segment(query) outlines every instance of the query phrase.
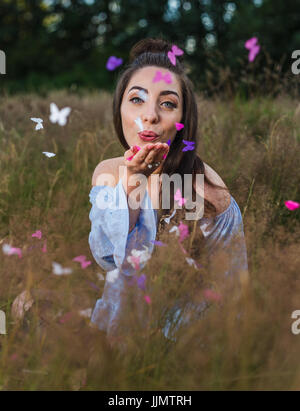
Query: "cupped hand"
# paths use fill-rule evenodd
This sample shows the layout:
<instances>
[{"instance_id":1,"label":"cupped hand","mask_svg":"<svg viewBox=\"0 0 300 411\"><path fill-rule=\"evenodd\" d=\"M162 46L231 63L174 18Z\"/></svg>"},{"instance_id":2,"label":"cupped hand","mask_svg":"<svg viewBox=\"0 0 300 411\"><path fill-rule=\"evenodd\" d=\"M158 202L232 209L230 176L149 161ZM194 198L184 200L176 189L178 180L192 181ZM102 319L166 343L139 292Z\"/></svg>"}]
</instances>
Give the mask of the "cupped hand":
<instances>
[{"instance_id":1,"label":"cupped hand","mask_svg":"<svg viewBox=\"0 0 300 411\"><path fill-rule=\"evenodd\" d=\"M162 163L165 160L164 155L167 155L169 151L169 146L165 143L156 143L150 144L150 143L142 147L138 152L136 149L132 148L128 150L124 153L124 161L127 168L128 173L133 174L139 173L143 174L147 177L153 173ZM151 163L156 163L160 161L160 164L156 166ZM148 168L147 164L152 164L152 168Z\"/></svg>"}]
</instances>

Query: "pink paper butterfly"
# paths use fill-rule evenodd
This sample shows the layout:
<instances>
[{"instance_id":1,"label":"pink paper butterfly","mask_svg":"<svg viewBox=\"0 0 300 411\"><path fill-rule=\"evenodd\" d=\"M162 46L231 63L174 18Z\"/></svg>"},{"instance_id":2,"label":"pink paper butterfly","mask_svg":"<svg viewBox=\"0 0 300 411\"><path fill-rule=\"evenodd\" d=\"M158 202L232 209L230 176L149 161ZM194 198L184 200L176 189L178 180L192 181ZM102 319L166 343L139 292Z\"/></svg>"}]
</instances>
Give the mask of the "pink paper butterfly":
<instances>
[{"instance_id":1,"label":"pink paper butterfly","mask_svg":"<svg viewBox=\"0 0 300 411\"><path fill-rule=\"evenodd\" d=\"M245 42L245 49L246 47L249 51L250 50L248 55L248 59L251 63L254 60L260 49L260 47L257 43L257 37L253 37L251 38Z\"/></svg>"},{"instance_id":2,"label":"pink paper butterfly","mask_svg":"<svg viewBox=\"0 0 300 411\"><path fill-rule=\"evenodd\" d=\"M135 269L135 270L139 270L140 261L140 257L138 256L131 256L131 261L133 262Z\"/></svg>"},{"instance_id":3,"label":"pink paper butterfly","mask_svg":"<svg viewBox=\"0 0 300 411\"><path fill-rule=\"evenodd\" d=\"M32 237L38 237L36 238L41 239L42 235L42 234L41 230L39 230L32 234Z\"/></svg>"},{"instance_id":4,"label":"pink paper butterfly","mask_svg":"<svg viewBox=\"0 0 300 411\"><path fill-rule=\"evenodd\" d=\"M176 121L175 126L178 131L179 131L184 128L184 124L180 123L177 123Z\"/></svg>"},{"instance_id":5,"label":"pink paper butterfly","mask_svg":"<svg viewBox=\"0 0 300 411\"><path fill-rule=\"evenodd\" d=\"M2 248L4 253L8 255L17 254L19 258L22 258L22 250L20 248L12 247L8 244L3 244Z\"/></svg>"},{"instance_id":6,"label":"pink paper butterfly","mask_svg":"<svg viewBox=\"0 0 300 411\"><path fill-rule=\"evenodd\" d=\"M181 193L179 189L177 189L176 194L175 192L174 199L179 202L177 203L181 206L185 204L186 203L186 199L182 197L181 198Z\"/></svg>"},{"instance_id":7,"label":"pink paper butterfly","mask_svg":"<svg viewBox=\"0 0 300 411\"><path fill-rule=\"evenodd\" d=\"M300 204L296 202L289 200L287 201L285 201L285 205L288 209L293 211L294 210L300 207Z\"/></svg>"},{"instance_id":8,"label":"pink paper butterfly","mask_svg":"<svg viewBox=\"0 0 300 411\"><path fill-rule=\"evenodd\" d=\"M178 227L180 234L180 236L179 241L182 242L189 234L188 226L180 221L180 223Z\"/></svg>"},{"instance_id":9,"label":"pink paper butterfly","mask_svg":"<svg viewBox=\"0 0 300 411\"><path fill-rule=\"evenodd\" d=\"M91 261L86 261L86 256L84 255L80 255L82 256L78 256L73 259L73 261L76 261L81 263L81 268L85 269L87 267L91 264Z\"/></svg>"},{"instance_id":10,"label":"pink paper butterfly","mask_svg":"<svg viewBox=\"0 0 300 411\"><path fill-rule=\"evenodd\" d=\"M145 294L144 298L147 304L151 304L151 300L150 296L146 295Z\"/></svg>"},{"instance_id":11,"label":"pink paper butterfly","mask_svg":"<svg viewBox=\"0 0 300 411\"><path fill-rule=\"evenodd\" d=\"M172 78L170 74L171 73L166 73L164 76L161 71L156 71L155 75L152 81L153 83L158 82L162 80L163 80L167 83L172 83Z\"/></svg>"},{"instance_id":12,"label":"pink paper butterfly","mask_svg":"<svg viewBox=\"0 0 300 411\"><path fill-rule=\"evenodd\" d=\"M168 51L168 57L173 65L175 66L176 64L176 56L179 56L183 54L184 53L183 50L182 50L175 45L172 46L172 51Z\"/></svg>"}]
</instances>

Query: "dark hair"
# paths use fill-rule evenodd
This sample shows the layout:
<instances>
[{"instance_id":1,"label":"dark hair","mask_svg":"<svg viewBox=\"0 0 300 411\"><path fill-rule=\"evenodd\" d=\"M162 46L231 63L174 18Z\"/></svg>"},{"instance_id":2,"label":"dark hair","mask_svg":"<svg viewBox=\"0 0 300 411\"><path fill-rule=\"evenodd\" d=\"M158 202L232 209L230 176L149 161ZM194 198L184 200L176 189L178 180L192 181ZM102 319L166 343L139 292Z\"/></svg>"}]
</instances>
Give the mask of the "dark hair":
<instances>
[{"instance_id":1,"label":"dark hair","mask_svg":"<svg viewBox=\"0 0 300 411\"><path fill-rule=\"evenodd\" d=\"M176 57L176 66L172 65L167 54L172 49L172 44L161 38L147 38L141 40L134 45L130 52L130 62L120 74L114 95L113 102L113 120L115 129L120 142L127 151L129 146L124 136L122 126L120 108L124 92L133 74L138 70L147 66L157 66L167 69L176 75L180 84L183 98L183 112L181 121L184 125L183 129L177 132L175 138L170 147L170 149L162 168L162 173L166 173L170 176L175 173L180 173L184 187L184 174L192 174L192 178L193 184L197 173L204 174L204 180L211 186L220 189L228 189L217 185L210 181L205 173L204 164L200 157L196 154L198 142L197 136L198 116L197 102L195 97L193 84L186 74L183 62L183 55ZM195 142L195 149L183 152L184 145L182 139ZM205 209L211 210L213 215L216 215L216 208L212 203L205 199L204 202ZM171 187L171 210L174 205L174 187ZM170 208L167 213L162 213L162 201L160 192L160 215L170 213ZM193 194L196 194L193 188Z\"/></svg>"}]
</instances>

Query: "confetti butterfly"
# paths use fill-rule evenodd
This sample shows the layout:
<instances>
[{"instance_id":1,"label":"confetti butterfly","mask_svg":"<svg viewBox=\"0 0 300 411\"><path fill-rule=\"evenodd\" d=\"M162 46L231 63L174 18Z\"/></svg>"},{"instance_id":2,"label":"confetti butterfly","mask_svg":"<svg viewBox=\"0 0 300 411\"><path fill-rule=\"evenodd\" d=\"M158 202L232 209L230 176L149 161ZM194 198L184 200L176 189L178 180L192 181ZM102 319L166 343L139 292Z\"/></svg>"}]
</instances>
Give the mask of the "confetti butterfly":
<instances>
[{"instance_id":1,"label":"confetti butterfly","mask_svg":"<svg viewBox=\"0 0 300 411\"><path fill-rule=\"evenodd\" d=\"M41 230L39 230L32 234L32 237L37 237L35 238L41 239L42 235L42 234Z\"/></svg>"},{"instance_id":2,"label":"confetti butterfly","mask_svg":"<svg viewBox=\"0 0 300 411\"><path fill-rule=\"evenodd\" d=\"M138 277L137 280L137 284L140 289L145 290L146 276L145 274L140 274L142 275Z\"/></svg>"},{"instance_id":3,"label":"confetti butterfly","mask_svg":"<svg viewBox=\"0 0 300 411\"><path fill-rule=\"evenodd\" d=\"M72 273L72 269L70 268L63 268L59 263L53 262L52 261L53 273L53 274L58 275L67 275Z\"/></svg>"},{"instance_id":4,"label":"confetti butterfly","mask_svg":"<svg viewBox=\"0 0 300 411\"><path fill-rule=\"evenodd\" d=\"M300 204L296 202L289 200L287 201L285 201L285 205L288 209L293 211L294 210L298 208L299 208Z\"/></svg>"},{"instance_id":5,"label":"confetti butterfly","mask_svg":"<svg viewBox=\"0 0 300 411\"><path fill-rule=\"evenodd\" d=\"M42 129L43 127L43 119L39 118L31 118L32 121L37 123L35 129L36 130Z\"/></svg>"},{"instance_id":6,"label":"confetti butterfly","mask_svg":"<svg viewBox=\"0 0 300 411\"><path fill-rule=\"evenodd\" d=\"M172 50L167 53L169 59L174 66L176 65L176 56L180 56L180 55L184 54L183 50L182 50L175 45L173 45L172 48Z\"/></svg>"},{"instance_id":7,"label":"confetti butterfly","mask_svg":"<svg viewBox=\"0 0 300 411\"><path fill-rule=\"evenodd\" d=\"M106 280L107 281L111 283L116 282L114 281L118 278L119 274L119 269L117 268L114 270L112 270L108 272L107 271Z\"/></svg>"},{"instance_id":8,"label":"confetti butterfly","mask_svg":"<svg viewBox=\"0 0 300 411\"><path fill-rule=\"evenodd\" d=\"M180 221L180 223L178 227L180 233L180 237L179 241L182 242L189 234L188 226Z\"/></svg>"},{"instance_id":9,"label":"confetti butterfly","mask_svg":"<svg viewBox=\"0 0 300 411\"><path fill-rule=\"evenodd\" d=\"M175 192L174 198L177 202L178 201L179 206L181 206L185 204L186 203L186 199L182 197L181 198L181 194L180 189L177 189L176 194Z\"/></svg>"},{"instance_id":10,"label":"confetti butterfly","mask_svg":"<svg viewBox=\"0 0 300 411\"><path fill-rule=\"evenodd\" d=\"M140 117L138 117L138 118L134 120L136 124L137 124L140 129L140 131L141 131L145 130L143 128L142 121Z\"/></svg>"},{"instance_id":11,"label":"confetti butterfly","mask_svg":"<svg viewBox=\"0 0 300 411\"><path fill-rule=\"evenodd\" d=\"M88 318L90 318L92 314L92 308L88 308L83 310L79 310L79 312L78 312L80 316Z\"/></svg>"},{"instance_id":12,"label":"confetti butterfly","mask_svg":"<svg viewBox=\"0 0 300 411\"><path fill-rule=\"evenodd\" d=\"M135 155L141 148L138 146L136 145L131 148L134 153L133 155L127 158L126 159L126 160L131 161L132 159Z\"/></svg>"},{"instance_id":13,"label":"confetti butterfly","mask_svg":"<svg viewBox=\"0 0 300 411\"><path fill-rule=\"evenodd\" d=\"M258 53L259 53L260 49L260 45L257 44L257 37L253 37L251 38L245 42L245 48L246 48L251 51L249 51L248 58L249 62L252 62L255 58Z\"/></svg>"},{"instance_id":14,"label":"confetti butterfly","mask_svg":"<svg viewBox=\"0 0 300 411\"><path fill-rule=\"evenodd\" d=\"M136 269L140 269L139 268L140 263L144 263L148 261L151 257L151 253L149 253L149 249L147 246L143 245L144 250L140 250L134 249L131 251L131 255L127 257L127 261Z\"/></svg>"},{"instance_id":15,"label":"confetti butterfly","mask_svg":"<svg viewBox=\"0 0 300 411\"><path fill-rule=\"evenodd\" d=\"M184 128L184 124L175 122L175 126L178 131L179 131Z\"/></svg>"},{"instance_id":16,"label":"confetti butterfly","mask_svg":"<svg viewBox=\"0 0 300 411\"><path fill-rule=\"evenodd\" d=\"M71 109L70 107L66 107L60 110L58 108L56 104L54 103L50 103L50 109L51 113L49 117L50 121L53 123L57 123L61 126L62 126L66 125L67 121L67 118L71 111Z\"/></svg>"},{"instance_id":17,"label":"confetti butterfly","mask_svg":"<svg viewBox=\"0 0 300 411\"><path fill-rule=\"evenodd\" d=\"M18 258L22 258L22 250L19 248L12 247L8 244L3 244L2 249L4 254L9 255L16 254L20 257Z\"/></svg>"},{"instance_id":18,"label":"confetti butterfly","mask_svg":"<svg viewBox=\"0 0 300 411\"><path fill-rule=\"evenodd\" d=\"M170 233L175 231L177 237L178 236L179 238L180 233L178 227L177 226L173 226L169 231Z\"/></svg>"},{"instance_id":19,"label":"confetti butterfly","mask_svg":"<svg viewBox=\"0 0 300 411\"><path fill-rule=\"evenodd\" d=\"M140 289L145 290L146 275L145 274L141 274L139 277L135 275L133 275L130 279L129 277L128 283L130 286L137 285Z\"/></svg>"},{"instance_id":20,"label":"confetti butterfly","mask_svg":"<svg viewBox=\"0 0 300 411\"><path fill-rule=\"evenodd\" d=\"M186 144L186 145L182 150L183 152L187 151L191 151L191 150L195 149L195 142L188 141L183 139L184 144Z\"/></svg>"},{"instance_id":21,"label":"confetti butterfly","mask_svg":"<svg viewBox=\"0 0 300 411\"><path fill-rule=\"evenodd\" d=\"M168 225L170 223L170 219L173 218L174 214L175 216L176 210L176 209L172 212L171 216L164 218L164 220Z\"/></svg>"},{"instance_id":22,"label":"confetti butterfly","mask_svg":"<svg viewBox=\"0 0 300 411\"><path fill-rule=\"evenodd\" d=\"M113 71L114 70L123 63L123 59L122 58L118 58L114 56L110 56L107 62L106 67L109 71Z\"/></svg>"},{"instance_id":23,"label":"confetti butterfly","mask_svg":"<svg viewBox=\"0 0 300 411\"><path fill-rule=\"evenodd\" d=\"M171 141L171 139L168 139L167 143L170 147ZM168 153L167 153L163 155L163 159L165 159L166 158Z\"/></svg>"},{"instance_id":24,"label":"confetti butterfly","mask_svg":"<svg viewBox=\"0 0 300 411\"><path fill-rule=\"evenodd\" d=\"M193 265L195 269L198 269L202 266L198 264L197 264L194 259L186 257L186 259L187 263L191 266Z\"/></svg>"},{"instance_id":25,"label":"confetti butterfly","mask_svg":"<svg viewBox=\"0 0 300 411\"><path fill-rule=\"evenodd\" d=\"M79 256L78 256L74 258L73 257L73 261L80 262L81 264L81 268L85 269L87 267L93 262L89 261L86 261L86 257L85 255L81 255Z\"/></svg>"},{"instance_id":26,"label":"confetti butterfly","mask_svg":"<svg viewBox=\"0 0 300 411\"><path fill-rule=\"evenodd\" d=\"M132 255L127 258L127 261L132 265L135 270L139 270L140 264L140 258L141 257Z\"/></svg>"},{"instance_id":27,"label":"confetti butterfly","mask_svg":"<svg viewBox=\"0 0 300 411\"><path fill-rule=\"evenodd\" d=\"M145 294L144 298L147 304L151 304L151 300L150 296L146 295Z\"/></svg>"},{"instance_id":28,"label":"confetti butterfly","mask_svg":"<svg viewBox=\"0 0 300 411\"><path fill-rule=\"evenodd\" d=\"M50 158L56 155L56 154L49 152L41 152L44 154L48 157Z\"/></svg>"},{"instance_id":29,"label":"confetti butterfly","mask_svg":"<svg viewBox=\"0 0 300 411\"><path fill-rule=\"evenodd\" d=\"M161 71L156 71L155 75L152 81L153 83L158 82L162 80L169 84L172 83L172 78L170 74L171 73L166 73L164 76Z\"/></svg>"},{"instance_id":30,"label":"confetti butterfly","mask_svg":"<svg viewBox=\"0 0 300 411\"><path fill-rule=\"evenodd\" d=\"M145 91L143 90L139 90L138 93L139 97L145 101L147 101L148 97Z\"/></svg>"}]
</instances>

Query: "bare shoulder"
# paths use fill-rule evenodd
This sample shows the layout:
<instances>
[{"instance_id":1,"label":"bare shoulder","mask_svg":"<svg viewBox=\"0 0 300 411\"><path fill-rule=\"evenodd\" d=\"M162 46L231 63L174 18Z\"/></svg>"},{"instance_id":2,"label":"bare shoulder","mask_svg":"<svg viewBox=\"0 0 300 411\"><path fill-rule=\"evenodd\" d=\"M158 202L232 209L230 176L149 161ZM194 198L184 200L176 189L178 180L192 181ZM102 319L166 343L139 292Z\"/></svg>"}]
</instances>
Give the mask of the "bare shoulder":
<instances>
[{"instance_id":1,"label":"bare shoulder","mask_svg":"<svg viewBox=\"0 0 300 411\"><path fill-rule=\"evenodd\" d=\"M205 172L210 181L219 186L226 188L228 190L220 190L210 186L206 182L204 185L204 197L209 201L215 205L217 211L217 215L225 211L230 205L231 200L231 196L229 191L226 185L222 179L219 175L214 169L204 162Z\"/></svg>"},{"instance_id":2,"label":"bare shoulder","mask_svg":"<svg viewBox=\"0 0 300 411\"><path fill-rule=\"evenodd\" d=\"M103 185L107 185L113 187L118 183L118 165L121 165L120 159L124 158L122 157L118 157L116 158L106 159L100 162L96 167L93 174L92 179L92 186Z\"/></svg>"}]
</instances>

